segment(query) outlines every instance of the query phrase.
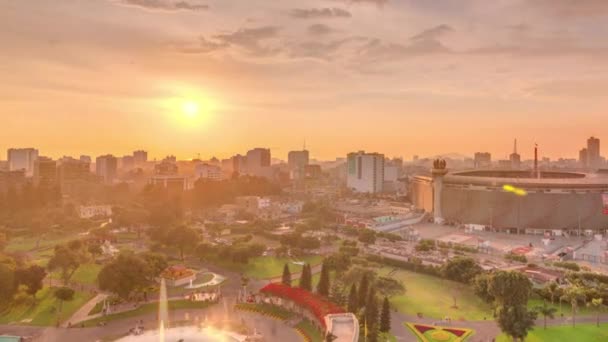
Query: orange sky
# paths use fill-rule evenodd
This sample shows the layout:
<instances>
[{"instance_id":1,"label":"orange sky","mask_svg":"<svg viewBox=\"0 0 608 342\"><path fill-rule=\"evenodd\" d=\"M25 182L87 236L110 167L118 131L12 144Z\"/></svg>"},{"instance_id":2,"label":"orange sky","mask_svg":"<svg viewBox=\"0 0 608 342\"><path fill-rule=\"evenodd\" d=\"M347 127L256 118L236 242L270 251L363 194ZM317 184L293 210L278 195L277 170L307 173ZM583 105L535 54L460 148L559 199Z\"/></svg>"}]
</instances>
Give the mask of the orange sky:
<instances>
[{"instance_id":1,"label":"orange sky","mask_svg":"<svg viewBox=\"0 0 608 342\"><path fill-rule=\"evenodd\" d=\"M142 147L158 158L171 153L181 158L228 156L255 147L271 147L275 157L284 158L289 150L300 148L305 138L313 157L328 159L361 149L407 158L451 152L470 154L476 151L491 151L498 160L511 152L513 139L518 138L522 157L530 159L534 142L540 143L541 155L575 157L589 135L608 140L608 39L608 1L520 0L448 0L436 2L421 0L290 0L272 1L250 0L100 0L94 1L24 0L0 2L0 41L4 43L0 57L0 151L10 147L38 147L42 154L52 156L113 153L120 156ZM195 117L187 117L181 108L184 102L196 102L201 109Z\"/></svg>"}]
</instances>

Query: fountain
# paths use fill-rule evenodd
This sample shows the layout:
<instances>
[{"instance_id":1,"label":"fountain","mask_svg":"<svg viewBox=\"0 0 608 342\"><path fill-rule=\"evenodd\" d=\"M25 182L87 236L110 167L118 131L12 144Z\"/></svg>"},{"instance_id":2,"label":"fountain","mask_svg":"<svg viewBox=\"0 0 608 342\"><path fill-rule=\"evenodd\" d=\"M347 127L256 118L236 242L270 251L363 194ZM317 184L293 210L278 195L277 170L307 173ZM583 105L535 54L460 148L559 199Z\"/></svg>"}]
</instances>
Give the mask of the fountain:
<instances>
[{"instance_id":1,"label":"fountain","mask_svg":"<svg viewBox=\"0 0 608 342\"><path fill-rule=\"evenodd\" d=\"M220 341L225 342L234 342L245 341L246 337L238 334L222 331L207 325L207 317L205 314L205 327L200 327L195 325L180 327L170 327L169 323L168 302L166 285L164 279L162 279L160 285L159 307L158 316L158 329L142 333L138 335L132 335L119 339L118 342L158 342L189 341L212 342ZM227 312L226 306L224 311Z\"/></svg>"}]
</instances>

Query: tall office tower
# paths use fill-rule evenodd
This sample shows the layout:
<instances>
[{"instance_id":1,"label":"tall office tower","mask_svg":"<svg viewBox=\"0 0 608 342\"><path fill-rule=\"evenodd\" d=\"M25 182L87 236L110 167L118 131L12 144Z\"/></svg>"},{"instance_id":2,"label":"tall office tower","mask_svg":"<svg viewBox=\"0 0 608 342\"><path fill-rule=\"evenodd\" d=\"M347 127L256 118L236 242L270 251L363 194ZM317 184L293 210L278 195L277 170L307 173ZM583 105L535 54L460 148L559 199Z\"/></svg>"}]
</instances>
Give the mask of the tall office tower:
<instances>
[{"instance_id":1,"label":"tall office tower","mask_svg":"<svg viewBox=\"0 0 608 342\"><path fill-rule=\"evenodd\" d=\"M474 155L474 167L477 168L484 168L491 167L491 154L488 152L476 152Z\"/></svg>"},{"instance_id":2,"label":"tall office tower","mask_svg":"<svg viewBox=\"0 0 608 342\"><path fill-rule=\"evenodd\" d=\"M64 157L59 160L58 167L58 178L61 183L68 181L84 180L88 180L91 178L90 165L90 161L87 162L86 159L81 156L80 159L76 159L69 157Z\"/></svg>"},{"instance_id":3,"label":"tall office tower","mask_svg":"<svg viewBox=\"0 0 608 342\"><path fill-rule=\"evenodd\" d=\"M350 153L347 156L347 186L355 192L368 193L377 193L382 192L384 180L384 155L377 153L365 153L363 150L358 152Z\"/></svg>"},{"instance_id":4,"label":"tall office tower","mask_svg":"<svg viewBox=\"0 0 608 342\"><path fill-rule=\"evenodd\" d=\"M129 171L133 169L135 167L134 156L130 155L126 155L121 158L121 167L123 171Z\"/></svg>"},{"instance_id":5,"label":"tall office tower","mask_svg":"<svg viewBox=\"0 0 608 342\"><path fill-rule=\"evenodd\" d=\"M230 158L231 162L231 167L232 173L236 173L240 174L246 172L246 167L247 161L246 156L245 156L238 154Z\"/></svg>"},{"instance_id":6,"label":"tall office tower","mask_svg":"<svg viewBox=\"0 0 608 342\"><path fill-rule=\"evenodd\" d=\"M142 167L147 163L148 159L148 154L147 152L142 150L138 150L133 152L133 155L135 167Z\"/></svg>"},{"instance_id":7,"label":"tall office tower","mask_svg":"<svg viewBox=\"0 0 608 342\"><path fill-rule=\"evenodd\" d=\"M588 167L588 152L587 148L584 148L579 151L579 163L582 168L584 168Z\"/></svg>"},{"instance_id":8,"label":"tall office tower","mask_svg":"<svg viewBox=\"0 0 608 342\"><path fill-rule=\"evenodd\" d=\"M587 159L588 163L588 167L595 169L601 167L600 146L600 140L594 137L590 137L587 141L587 152L588 156Z\"/></svg>"},{"instance_id":9,"label":"tall office tower","mask_svg":"<svg viewBox=\"0 0 608 342\"><path fill-rule=\"evenodd\" d=\"M96 158L96 172L97 176L101 178L105 183L113 183L116 178L117 174L117 166L118 168L117 158L112 155L103 155L105 156L100 156Z\"/></svg>"},{"instance_id":10,"label":"tall office tower","mask_svg":"<svg viewBox=\"0 0 608 342\"><path fill-rule=\"evenodd\" d=\"M33 176L34 178L34 182L36 185L49 186L53 185L57 183L57 162L47 157L39 156L34 163L34 172Z\"/></svg>"},{"instance_id":11,"label":"tall office tower","mask_svg":"<svg viewBox=\"0 0 608 342\"><path fill-rule=\"evenodd\" d=\"M263 177L268 176L268 172L271 164L271 154L270 149L260 148L255 148L255 149L248 151L246 157L246 165L247 173L251 175Z\"/></svg>"},{"instance_id":12,"label":"tall office tower","mask_svg":"<svg viewBox=\"0 0 608 342\"><path fill-rule=\"evenodd\" d=\"M514 143L514 147L512 155L511 153L509 159L510 161L510 165L512 169L519 169L521 165L521 157L517 152L517 139L515 139Z\"/></svg>"},{"instance_id":13,"label":"tall office tower","mask_svg":"<svg viewBox=\"0 0 608 342\"><path fill-rule=\"evenodd\" d=\"M309 151L305 149L301 151L290 151L288 154L288 164L292 179L301 179L305 177L305 169L309 162Z\"/></svg>"},{"instance_id":14,"label":"tall office tower","mask_svg":"<svg viewBox=\"0 0 608 342\"><path fill-rule=\"evenodd\" d=\"M9 171L13 171L24 170L26 177L32 177L34 172L34 162L38 157L39 153L37 149L31 148L10 148L7 153L8 157Z\"/></svg>"}]
</instances>

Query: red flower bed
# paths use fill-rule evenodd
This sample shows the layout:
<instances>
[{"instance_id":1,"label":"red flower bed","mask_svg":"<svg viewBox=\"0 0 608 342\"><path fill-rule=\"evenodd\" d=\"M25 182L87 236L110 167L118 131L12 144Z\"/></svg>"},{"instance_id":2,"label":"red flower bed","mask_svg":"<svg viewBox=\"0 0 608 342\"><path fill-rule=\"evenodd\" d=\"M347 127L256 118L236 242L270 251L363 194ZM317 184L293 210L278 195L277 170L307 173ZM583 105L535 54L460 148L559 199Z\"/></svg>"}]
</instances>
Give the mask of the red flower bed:
<instances>
[{"instance_id":1,"label":"red flower bed","mask_svg":"<svg viewBox=\"0 0 608 342\"><path fill-rule=\"evenodd\" d=\"M303 289L295 287L290 287L280 283L272 283L261 289L260 292L290 300L311 312L325 328L325 322L324 317L329 314L336 314L345 313L345 310L337 305L321 297Z\"/></svg>"}]
</instances>

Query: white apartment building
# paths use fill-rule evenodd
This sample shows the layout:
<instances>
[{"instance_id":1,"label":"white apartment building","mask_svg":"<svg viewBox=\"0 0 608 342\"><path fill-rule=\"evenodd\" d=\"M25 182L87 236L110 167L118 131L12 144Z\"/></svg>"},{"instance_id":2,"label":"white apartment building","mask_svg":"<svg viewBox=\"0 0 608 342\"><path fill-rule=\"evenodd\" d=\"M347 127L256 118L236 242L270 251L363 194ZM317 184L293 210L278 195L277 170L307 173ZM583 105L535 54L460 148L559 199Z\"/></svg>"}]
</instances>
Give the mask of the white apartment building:
<instances>
[{"instance_id":1,"label":"white apartment building","mask_svg":"<svg viewBox=\"0 0 608 342\"><path fill-rule=\"evenodd\" d=\"M355 192L366 193L378 193L383 191L384 175L384 155L377 153L366 153L362 151L347 154L347 186Z\"/></svg>"},{"instance_id":2,"label":"white apartment building","mask_svg":"<svg viewBox=\"0 0 608 342\"><path fill-rule=\"evenodd\" d=\"M32 177L34 173L34 166L35 162L38 158L39 154L38 150L33 148L12 148L7 151L9 171L15 171L24 170L26 177Z\"/></svg>"},{"instance_id":3,"label":"white apartment building","mask_svg":"<svg viewBox=\"0 0 608 342\"><path fill-rule=\"evenodd\" d=\"M195 165L195 179L202 179L214 181L218 181L222 179L222 168L216 165L212 165L205 163Z\"/></svg>"}]
</instances>

